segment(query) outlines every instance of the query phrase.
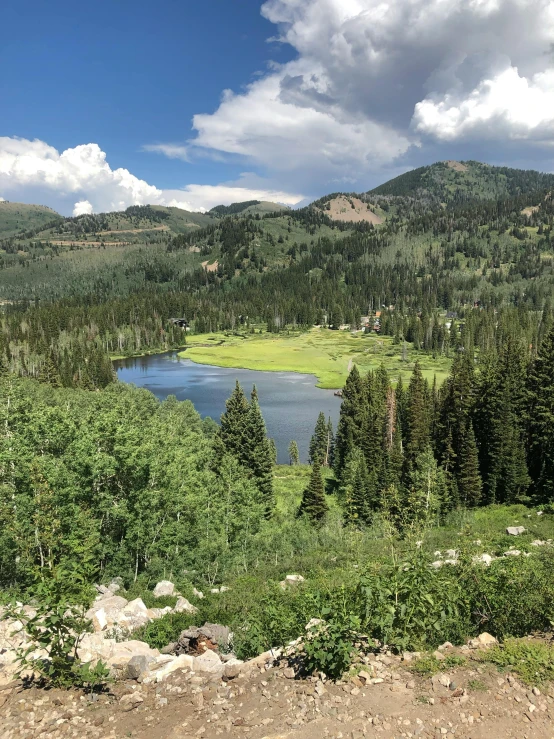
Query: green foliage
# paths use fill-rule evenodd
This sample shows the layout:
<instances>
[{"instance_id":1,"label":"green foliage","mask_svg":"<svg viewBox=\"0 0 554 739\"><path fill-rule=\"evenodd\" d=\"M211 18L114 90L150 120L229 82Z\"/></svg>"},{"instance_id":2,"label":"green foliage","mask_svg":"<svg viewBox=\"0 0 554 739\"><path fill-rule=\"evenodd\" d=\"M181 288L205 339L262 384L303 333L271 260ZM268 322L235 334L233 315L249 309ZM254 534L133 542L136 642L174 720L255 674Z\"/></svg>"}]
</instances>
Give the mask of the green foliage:
<instances>
[{"instance_id":1,"label":"green foliage","mask_svg":"<svg viewBox=\"0 0 554 739\"><path fill-rule=\"evenodd\" d=\"M492 663L501 669L517 674L525 683L537 686L554 680L554 648L551 644L534 640L524 639L510 639L501 645L496 645L481 653L480 657L483 661Z\"/></svg>"},{"instance_id":2,"label":"green foliage","mask_svg":"<svg viewBox=\"0 0 554 739\"><path fill-rule=\"evenodd\" d=\"M440 660L430 654L428 654L418 659L409 666L409 670L422 677L429 677L447 669L451 669L465 665L467 661L464 657L457 655L445 655L445 659Z\"/></svg>"},{"instance_id":3,"label":"green foliage","mask_svg":"<svg viewBox=\"0 0 554 739\"><path fill-rule=\"evenodd\" d=\"M199 618L195 614L185 613L169 613L162 617L153 621L137 630L133 634L133 638L145 642L152 648L160 649L177 640L181 632L191 626L199 624Z\"/></svg>"},{"instance_id":4,"label":"green foliage","mask_svg":"<svg viewBox=\"0 0 554 739\"><path fill-rule=\"evenodd\" d=\"M297 443L295 440L292 440L288 447L288 452L289 456L290 464L294 466L299 464L299 451Z\"/></svg>"},{"instance_id":5,"label":"green foliage","mask_svg":"<svg viewBox=\"0 0 554 739\"><path fill-rule=\"evenodd\" d=\"M306 516L312 524L319 526L328 510L328 505L325 496L325 492L319 459L312 464L312 472L309 484L304 491L298 514L300 516Z\"/></svg>"},{"instance_id":6,"label":"green foliage","mask_svg":"<svg viewBox=\"0 0 554 739\"><path fill-rule=\"evenodd\" d=\"M454 642L460 641L470 625L465 620L464 593L457 579L431 569L425 556L417 547L408 560L376 567L362 575L357 593L357 598L363 613L362 627L382 643L401 651L437 644L449 639Z\"/></svg>"},{"instance_id":7,"label":"green foliage","mask_svg":"<svg viewBox=\"0 0 554 739\"><path fill-rule=\"evenodd\" d=\"M343 614L339 616L331 616L321 623L312 625L308 631L304 640L305 667L308 672L320 671L333 679L340 679L352 664L354 649L354 642L359 631L360 625L360 619L350 614ZM329 615L324 612L324 616Z\"/></svg>"},{"instance_id":8,"label":"green foliage","mask_svg":"<svg viewBox=\"0 0 554 739\"><path fill-rule=\"evenodd\" d=\"M19 620L22 624L21 630L28 636L27 645L16 650L16 661L20 667L17 676L30 672L50 687L68 688L72 687L87 688L92 691L101 688L109 681L109 671L101 660L94 666L80 661L77 652L83 634L90 630L90 623L85 617L86 606L82 603L75 604L78 592L82 590L83 584L81 578L63 570L59 570L38 581L33 589L36 600L32 615L16 605L8 606L1 619ZM35 656L36 650L46 650L46 656Z\"/></svg>"}]
</instances>

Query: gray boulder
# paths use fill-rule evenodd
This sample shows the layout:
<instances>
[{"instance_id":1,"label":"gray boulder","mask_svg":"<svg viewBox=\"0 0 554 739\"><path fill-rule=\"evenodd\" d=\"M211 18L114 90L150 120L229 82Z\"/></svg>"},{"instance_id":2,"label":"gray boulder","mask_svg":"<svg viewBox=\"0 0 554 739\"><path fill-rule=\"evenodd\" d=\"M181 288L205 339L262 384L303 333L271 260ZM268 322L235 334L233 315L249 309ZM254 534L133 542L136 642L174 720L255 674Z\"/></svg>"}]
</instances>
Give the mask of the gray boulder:
<instances>
[{"instance_id":1,"label":"gray boulder","mask_svg":"<svg viewBox=\"0 0 554 739\"><path fill-rule=\"evenodd\" d=\"M128 663L125 669L125 677L129 679L134 679L136 680L142 677L149 672L151 664L155 662L155 656L142 654L133 656Z\"/></svg>"},{"instance_id":2,"label":"gray boulder","mask_svg":"<svg viewBox=\"0 0 554 739\"><path fill-rule=\"evenodd\" d=\"M513 527L508 527L505 532L509 535L516 536L523 534L526 530L524 527L520 526L517 526Z\"/></svg>"},{"instance_id":3,"label":"gray boulder","mask_svg":"<svg viewBox=\"0 0 554 739\"><path fill-rule=\"evenodd\" d=\"M155 597L167 596L171 596L175 594L175 587L173 583L164 579L163 581L158 582L153 591Z\"/></svg>"}]
</instances>

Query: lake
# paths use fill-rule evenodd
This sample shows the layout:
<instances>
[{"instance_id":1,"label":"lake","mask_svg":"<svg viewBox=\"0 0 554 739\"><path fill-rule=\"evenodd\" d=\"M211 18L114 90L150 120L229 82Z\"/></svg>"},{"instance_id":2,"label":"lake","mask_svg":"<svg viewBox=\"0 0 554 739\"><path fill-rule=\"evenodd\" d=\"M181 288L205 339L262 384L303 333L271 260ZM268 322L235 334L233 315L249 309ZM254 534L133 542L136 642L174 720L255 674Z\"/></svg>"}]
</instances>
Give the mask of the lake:
<instances>
[{"instance_id":1,"label":"lake","mask_svg":"<svg viewBox=\"0 0 554 739\"><path fill-rule=\"evenodd\" d=\"M225 410L225 401L231 394L237 379L249 397L253 384L257 387L261 409L267 426L268 436L274 439L277 446L279 463L289 463L287 449L291 440L295 439L298 443L301 461L307 463L309 443L319 412L331 417L335 432L337 427L341 400L330 390L316 388L317 377L311 375L288 372L268 372L218 367L200 364L178 357L175 352L115 361L114 366L120 381L148 389L160 400L174 394L179 400L190 399L202 417L210 417L219 422L220 416Z\"/></svg>"}]
</instances>

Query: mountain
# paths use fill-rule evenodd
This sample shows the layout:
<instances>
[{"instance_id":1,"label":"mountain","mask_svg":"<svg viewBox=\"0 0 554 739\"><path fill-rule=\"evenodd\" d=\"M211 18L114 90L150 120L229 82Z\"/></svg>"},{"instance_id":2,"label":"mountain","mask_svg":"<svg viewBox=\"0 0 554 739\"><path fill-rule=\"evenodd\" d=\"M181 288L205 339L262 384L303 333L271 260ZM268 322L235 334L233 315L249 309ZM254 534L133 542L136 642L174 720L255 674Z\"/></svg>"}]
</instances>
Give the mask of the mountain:
<instances>
[{"instance_id":1,"label":"mountain","mask_svg":"<svg viewBox=\"0 0 554 739\"><path fill-rule=\"evenodd\" d=\"M20 233L31 231L39 228L43 228L54 222L63 220L62 216L47 206L8 202L9 201L0 201L0 239L10 237Z\"/></svg>"},{"instance_id":2,"label":"mountain","mask_svg":"<svg viewBox=\"0 0 554 739\"><path fill-rule=\"evenodd\" d=\"M231 204L227 206L223 205L216 206L210 210L210 214L218 216L236 215L240 214L244 215L253 214L263 214L279 212L289 210L289 206L268 201L251 200Z\"/></svg>"},{"instance_id":3,"label":"mountain","mask_svg":"<svg viewBox=\"0 0 554 739\"><path fill-rule=\"evenodd\" d=\"M400 196L436 200L448 204L473 200L489 200L522 195L536 191L554 187L554 174L547 174L532 170L522 170L505 167L497 167L474 161L460 162L449 160L418 168L405 173L369 191L368 195L377 195Z\"/></svg>"}]
</instances>

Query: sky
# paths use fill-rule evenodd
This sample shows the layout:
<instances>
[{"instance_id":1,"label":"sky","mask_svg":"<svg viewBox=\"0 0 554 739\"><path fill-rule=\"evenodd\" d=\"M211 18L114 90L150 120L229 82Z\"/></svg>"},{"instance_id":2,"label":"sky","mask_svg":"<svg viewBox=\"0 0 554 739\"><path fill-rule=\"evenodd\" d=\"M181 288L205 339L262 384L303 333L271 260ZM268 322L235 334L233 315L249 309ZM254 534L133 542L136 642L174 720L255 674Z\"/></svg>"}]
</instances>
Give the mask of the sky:
<instances>
[{"instance_id":1,"label":"sky","mask_svg":"<svg viewBox=\"0 0 554 739\"><path fill-rule=\"evenodd\" d=\"M136 204L167 204L194 211L253 198L297 205L335 191L365 191L409 169L443 159L474 159L496 164L554 172L554 0L234 0L157 0L96 0L77 3L66 0L21 0L3 5L0 32L0 199L48 205L66 215L117 210Z\"/></svg>"}]
</instances>

